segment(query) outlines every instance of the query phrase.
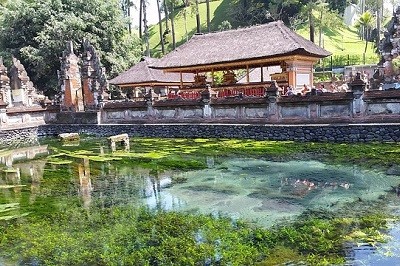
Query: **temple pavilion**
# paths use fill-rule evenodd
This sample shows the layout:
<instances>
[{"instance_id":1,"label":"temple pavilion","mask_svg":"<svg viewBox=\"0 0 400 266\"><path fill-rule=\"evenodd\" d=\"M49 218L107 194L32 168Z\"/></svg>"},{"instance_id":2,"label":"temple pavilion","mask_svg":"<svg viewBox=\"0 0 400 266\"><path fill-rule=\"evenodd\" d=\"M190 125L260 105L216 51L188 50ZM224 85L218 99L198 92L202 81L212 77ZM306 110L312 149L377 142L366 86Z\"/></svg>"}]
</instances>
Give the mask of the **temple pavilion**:
<instances>
[{"instance_id":1,"label":"temple pavilion","mask_svg":"<svg viewBox=\"0 0 400 266\"><path fill-rule=\"evenodd\" d=\"M150 92L153 94L153 98L159 99L166 98L174 98L178 97L178 91L180 87L194 83L194 75L190 73L165 73L161 70L149 68L150 64L156 63L159 59L147 57L143 57L142 60L132 67L109 81L110 84L115 85L122 89L127 95L127 97L133 100L141 100L145 94Z\"/></svg>"},{"instance_id":2,"label":"temple pavilion","mask_svg":"<svg viewBox=\"0 0 400 266\"><path fill-rule=\"evenodd\" d=\"M280 87L292 86L294 88L300 88L304 85L313 86L313 67L320 59L332 54L299 35L290 29L281 21L277 21L266 24L226 31L194 35L189 41L150 65L151 68L159 69L167 73L178 73L182 77L184 73L193 73L197 82L188 87L181 84L181 90L193 91L200 90L209 84L221 96L228 96L240 93L250 96L261 96L271 79L277 82ZM260 82L251 82L250 72L259 67ZM267 78L264 69L278 65L280 72L271 74ZM222 82L218 84L214 78L218 72L223 74ZM210 84L205 80L208 72L212 78ZM237 80L243 80L239 84Z\"/></svg>"}]
</instances>

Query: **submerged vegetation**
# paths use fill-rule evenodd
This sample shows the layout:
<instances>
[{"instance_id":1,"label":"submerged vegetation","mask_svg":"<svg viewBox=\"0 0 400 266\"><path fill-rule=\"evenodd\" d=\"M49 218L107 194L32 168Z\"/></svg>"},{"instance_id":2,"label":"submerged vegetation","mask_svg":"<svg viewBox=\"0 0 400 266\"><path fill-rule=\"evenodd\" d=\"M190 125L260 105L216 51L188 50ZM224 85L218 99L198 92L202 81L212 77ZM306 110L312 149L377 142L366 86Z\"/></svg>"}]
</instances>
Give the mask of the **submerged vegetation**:
<instances>
[{"instance_id":1,"label":"submerged vegetation","mask_svg":"<svg viewBox=\"0 0 400 266\"><path fill-rule=\"evenodd\" d=\"M374 245L377 239L382 241L382 230L386 224L385 215L371 213L360 217L324 219L313 216L295 223L269 229L265 229L252 226L243 221L206 215L159 211L155 213L145 209L136 209L126 206L112 209L101 209L87 213L77 208L66 210L50 215L44 219L28 219L6 226L2 225L3 238L0 245L3 257L29 264L35 261L40 265L216 265L271 265L290 261L311 263L315 265L325 265L344 262L343 245L349 241L363 242L372 241Z\"/></svg>"},{"instance_id":2,"label":"submerged vegetation","mask_svg":"<svg viewBox=\"0 0 400 266\"><path fill-rule=\"evenodd\" d=\"M135 165L154 176L163 171L185 171L208 168L204 158L212 156L216 161L228 156L264 158L277 161L300 158L316 159L327 162L344 164L356 164L363 167L386 170L400 163L400 146L396 144L341 144L284 142L224 139L169 139L131 138L130 151L111 152L103 140L85 138L76 146L60 146L58 141L50 139L42 141L49 145L50 155L40 160L47 160L40 187L41 191L33 201L31 192L34 187L18 186L18 197L24 206L11 202L0 191L0 258L21 265L278 265L284 263L319 265L345 264L345 248L347 244L376 246L387 240L385 234L389 220L396 219L385 206L388 198L396 196L390 193L374 202L360 201L349 202L339 211L306 211L295 221L282 222L269 228L264 228L245 220L214 213L206 215L193 212L166 211L161 208L149 209L131 200L93 198L90 207L84 206L80 199L73 196L79 185L70 177L78 175L75 165L82 165L82 160L91 162L90 171L93 176L108 175L111 169ZM192 188L198 192L214 190L226 194L235 194L228 188L210 188L205 185ZM123 187L133 193L138 187L125 180ZM17 188L0 183L2 191ZM185 177L180 176L175 182L185 183ZM1 175L10 174L5 166ZM255 197L264 197L261 190ZM109 193L118 193L113 190Z\"/></svg>"}]
</instances>

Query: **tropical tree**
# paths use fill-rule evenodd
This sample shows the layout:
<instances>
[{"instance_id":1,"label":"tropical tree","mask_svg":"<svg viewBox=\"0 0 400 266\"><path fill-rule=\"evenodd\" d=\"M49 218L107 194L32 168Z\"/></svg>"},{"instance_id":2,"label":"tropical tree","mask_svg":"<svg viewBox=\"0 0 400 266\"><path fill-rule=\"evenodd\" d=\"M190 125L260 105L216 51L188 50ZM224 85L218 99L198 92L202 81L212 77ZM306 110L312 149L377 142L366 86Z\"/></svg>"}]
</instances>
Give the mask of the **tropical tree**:
<instances>
[{"instance_id":1,"label":"tropical tree","mask_svg":"<svg viewBox=\"0 0 400 266\"><path fill-rule=\"evenodd\" d=\"M30 77L37 88L50 96L58 90L57 83L57 72L60 68L60 57L67 41L73 41L75 47L79 48L84 39L88 39L98 52L103 64L106 68L107 74L111 77L130 67L140 57L140 43L137 37L129 35L126 27L126 23L121 10L119 0L104 1L100 0L85 1L73 0L45 0L29 2L18 0L8 2L0 17L0 55L6 60L14 56L20 60L27 70Z\"/></svg>"},{"instance_id":2,"label":"tropical tree","mask_svg":"<svg viewBox=\"0 0 400 266\"><path fill-rule=\"evenodd\" d=\"M170 32L169 27L169 11L167 3L167 0L163 0L163 7L165 15L165 26L164 39L165 41L165 35L166 35Z\"/></svg>"},{"instance_id":3,"label":"tropical tree","mask_svg":"<svg viewBox=\"0 0 400 266\"><path fill-rule=\"evenodd\" d=\"M121 0L121 8L125 17L128 19L128 30L130 34L131 32L131 25L132 27L131 18L131 8L135 6L131 0Z\"/></svg>"},{"instance_id":4,"label":"tropical tree","mask_svg":"<svg viewBox=\"0 0 400 266\"><path fill-rule=\"evenodd\" d=\"M141 40L143 36L142 35L143 29L142 25L143 13L143 1L146 1L144 0L139 0L139 18L138 29L139 33L139 37Z\"/></svg>"},{"instance_id":5,"label":"tropical tree","mask_svg":"<svg viewBox=\"0 0 400 266\"><path fill-rule=\"evenodd\" d=\"M166 3L167 7L170 11L170 16L169 16L171 20L171 29L172 41L173 49L176 49L176 41L175 26L174 19L176 14L175 11L175 7L176 7L178 3L177 1L179 0L166 0Z\"/></svg>"},{"instance_id":6,"label":"tropical tree","mask_svg":"<svg viewBox=\"0 0 400 266\"><path fill-rule=\"evenodd\" d=\"M207 32L210 32L211 31L210 26L211 23L210 18L210 0L206 0L206 11L207 23L206 21L207 25Z\"/></svg>"},{"instance_id":7,"label":"tropical tree","mask_svg":"<svg viewBox=\"0 0 400 266\"><path fill-rule=\"evenodd\" d=\"M156 0L157 4L158 13L159 23L159 34L160 38L161 50L162 54L165 54L164 36L163 32L162 23L162 12L160 7L160 3L159 0Z\"/></svg>"},{"instance_id":8,"label":"tropical tree","mask_svg":"<svg viewBox=\"0 0 400 266\"><path fill-rule=\"evenodd\" d=\"M188 0L183 0L184 4L183 17L184 15L184 25L185 31L186 41L188 41L188 36L187 19L188 12L187 10L190 5L190 1Z\"/></svg>"},{"instance_id":9,"label":"tropical tree","mask_svg":"<svg viewBox=\"0 0 400 266\"><path fill-rule=\"evenodd\" d=\"M366 52L371 31L374 24L374 18L372 14L368 11L366 12L364 12L359 18L356 23L356 27L360 28L362 32L361 33L362 37L365 41L365 48L364 53L366 53Z\"/></svg>"},{"instance_id":10,"label":"tropical tree","mask_svg":"<svg viewBox=\"0 0 400 266\"><path fill-rule=\"evenodd\" d=\"M198 0L195 0L195 5L196 21L196 32L199 33L201 32L201 28L199 9L198 4L199 6L199 4Z\"/></svg>"},{"instance_id":11,"label":"tropical tree","mask_svg":"<svg viewBox=\"0 0 400 266\"><path fill-rule=\"evenodd\" d=\"M373 14L375 14L376 29L374 39L375 39L375 43L376 47L379 43L380 39L380 34L383 20L384 2L383 0L364 0L366 8Z\"/></svg>"},{"instance_id":12,"label":"tropical tree","mask_svg":"<svg viewBox=\"0 0 400 266\"><path fill-rule=\"evenodd\" d=\"M142 11L143 25L143 29L142 42L144 42L145 47L144 54L149 57L150 57L150 53L149 34L149 29L147 21L147 4L146 0L141 0L142 2Z\"/></svg>"}]
</instances>

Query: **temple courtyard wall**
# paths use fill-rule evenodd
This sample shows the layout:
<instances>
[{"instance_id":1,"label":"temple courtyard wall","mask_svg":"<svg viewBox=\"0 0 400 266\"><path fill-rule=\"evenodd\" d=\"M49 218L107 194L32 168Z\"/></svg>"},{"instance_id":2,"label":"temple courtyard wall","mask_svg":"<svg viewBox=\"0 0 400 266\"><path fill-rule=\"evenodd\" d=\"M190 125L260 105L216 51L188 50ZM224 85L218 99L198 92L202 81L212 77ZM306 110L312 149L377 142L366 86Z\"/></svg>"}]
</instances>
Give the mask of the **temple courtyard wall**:
<instances>
[{"instance_id":1,"label":"temple courtyard wall","mask_svg":"<svg viewBox=\"0 0 400 266\"><path fill-rule=\"evenodd\" d=\"M360 92L324 93L320 95L296 96L279 97L275 96L248 98L218 98L207 101L182 99L178 100L150 102L132 102L106 103L98 115L98 124L155 123L230 123L283 124L346 123L393 123L400 122L400 90L392 91L372 91Z\"/></svg>"}]
</instances>

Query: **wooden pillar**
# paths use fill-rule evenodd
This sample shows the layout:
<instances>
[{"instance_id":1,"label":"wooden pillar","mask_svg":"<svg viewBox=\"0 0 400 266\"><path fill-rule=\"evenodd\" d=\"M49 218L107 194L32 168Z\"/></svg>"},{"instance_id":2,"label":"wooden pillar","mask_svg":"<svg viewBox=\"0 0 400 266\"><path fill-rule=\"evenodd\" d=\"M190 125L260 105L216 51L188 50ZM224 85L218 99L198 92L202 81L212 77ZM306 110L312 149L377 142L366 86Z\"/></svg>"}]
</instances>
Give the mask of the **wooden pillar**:
<instances>
[{"instance_id":1,"label":"wooden pillar","mask_svg":"<svg viewBox=\"0 0 400 266\"><path fill-rule=\"evenodd\" d=\"M215 84L214 75L214 69L211 70L212 80L212 86L213 88Z\"/></svg>"},{"instance_id":2,"label":"wooden pillar","mask_svg":"<svg viewBox=\"0 0 400 266\"><path fill-rule=\"evenodd\" d=\"M261 82L264 82L264 75L263 70L263 66L261 66Z\"/></svg>"},{"instance_id":3,"label":"wooden pillar","mask_svg":"<svg viewBox=\"0 0 400 266\"><path fill-rule=\"evenodd\" d=\"M180 73L180 89L183 89L183 75L181 70Z\"/></svg>"},{"instance_id":4,"label":"wooden pillar","mask_svg":"<svg viewBox=\"0 0 400 266\"><path fill-rule=\"evenodd\" d=\"M246 82L249 83L250 82L249 71L249 67L250 66L246 65Z\"/></svg>"}]
</instances>

